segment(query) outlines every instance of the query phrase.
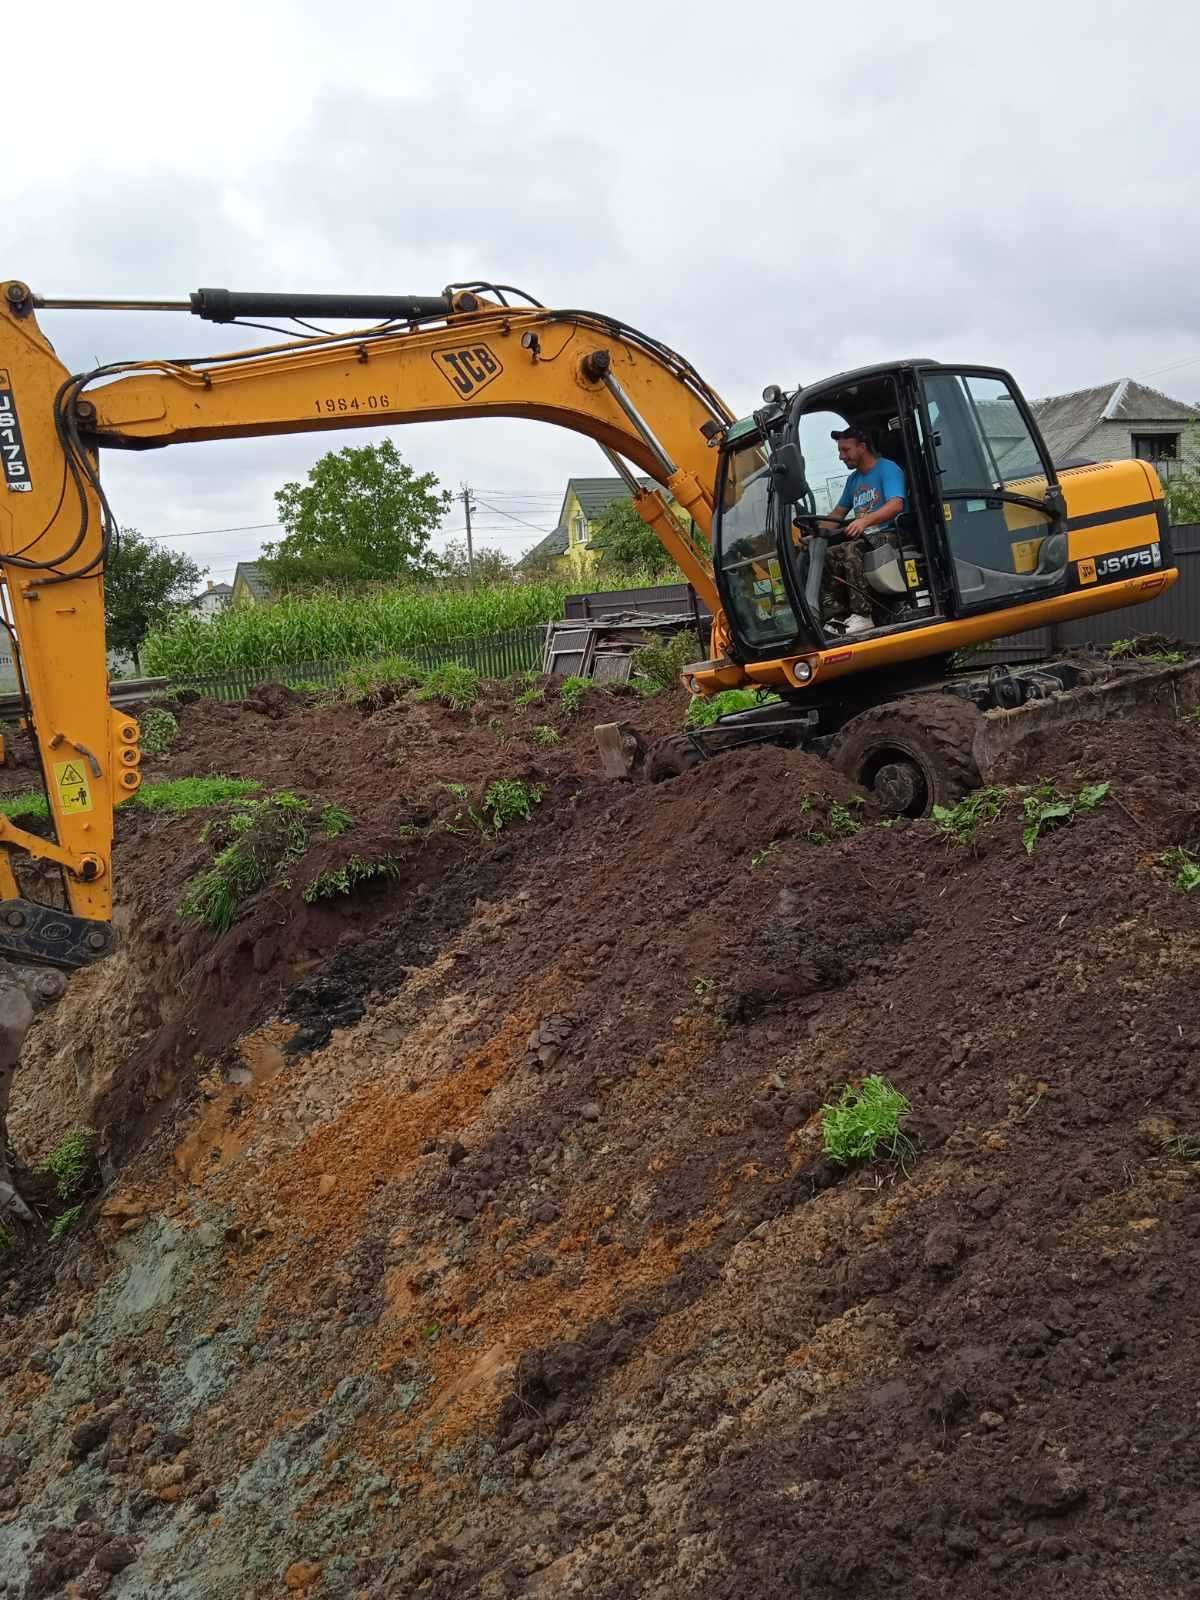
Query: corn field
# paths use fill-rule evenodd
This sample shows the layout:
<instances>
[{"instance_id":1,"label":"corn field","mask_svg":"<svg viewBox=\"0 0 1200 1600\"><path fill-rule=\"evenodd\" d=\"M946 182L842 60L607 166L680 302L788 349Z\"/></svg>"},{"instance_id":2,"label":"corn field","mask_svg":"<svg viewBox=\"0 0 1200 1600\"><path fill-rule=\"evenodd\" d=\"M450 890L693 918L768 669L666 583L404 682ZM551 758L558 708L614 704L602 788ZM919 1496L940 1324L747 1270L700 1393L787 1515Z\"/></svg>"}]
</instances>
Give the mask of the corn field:
<instances>
[{"instance_id":1,"label":"corn field","mask_svg":"<svg viewBox=\"0 0 1200 1600\"><path fill-rule=\"evenodd\" d=\"M475 590L418 588L384 590L357 596L326 592L285 598L270 604L231 608L207 623L186 612L175 617L167 626L146 636L140 656L145 673L180 680L211 674L322 660L344 661L412 651L530 627L561 616L565 597L581 588L577 581L499 585ZM605 587L635 586L609 581Z\"/></svg>"}]
</instances>

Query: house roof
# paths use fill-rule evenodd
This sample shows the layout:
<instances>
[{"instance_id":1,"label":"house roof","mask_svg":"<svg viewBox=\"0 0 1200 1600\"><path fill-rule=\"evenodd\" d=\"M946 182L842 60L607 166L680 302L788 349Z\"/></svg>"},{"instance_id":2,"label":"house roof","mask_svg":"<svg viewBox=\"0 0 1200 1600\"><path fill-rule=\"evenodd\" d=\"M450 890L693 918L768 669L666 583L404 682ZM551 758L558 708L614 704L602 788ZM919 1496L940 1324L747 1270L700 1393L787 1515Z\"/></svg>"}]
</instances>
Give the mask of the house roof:
<instances>
[{"instance_id":1,"label":"house roof","mask_svg":"<svg viewBox=\"0 0 1200 1600\"><path fill-rule=\"evenodd\" d=\"M249 562L239 562L235 568L234 582L235 586L240 576L257 601L265 601L270 599L270 589L257 563Z\"/></svg>"},{"instance_id":2,"label":"house roof","mask_svg":"<svg viewBox=\"0 0 1200 1600\"><path fill-rule=\"evenodd\" d=\"M193 606L198 604L207 597L221 597L233 595L232 585L222 582L209 585L206 589L195 595L189 600L188 604Z\"/></svg>"},{"instance_id":3,"label":"house roof","mask_svg":"<svg viewBox=\"0 0 1200 1600\"><path fill-rule=\"evenodd\" d=\"M1035 400L1030 404L1054 461L1070 458L1094 429L1103 421L1153 424L1200 420L1200 408L1179 401L1132 379L1128 378L1072 393Z\"/></svg>"},{"instance_id":4,"label":"house roof","mask_svg":"<svg viewBox=\"0 0 1200 1600\"><path fill-rule=\"evenodd\" d=\"M590 526L613 502L629 497L629 490L623 478L614 477L572 477L568 479L556 528L523 556L519 566L540 556L565 554L569 543L568 508L573 495ZM637 479L644 488L658 487L653 479L642 476Z\"/></svg>"}]
</instances>

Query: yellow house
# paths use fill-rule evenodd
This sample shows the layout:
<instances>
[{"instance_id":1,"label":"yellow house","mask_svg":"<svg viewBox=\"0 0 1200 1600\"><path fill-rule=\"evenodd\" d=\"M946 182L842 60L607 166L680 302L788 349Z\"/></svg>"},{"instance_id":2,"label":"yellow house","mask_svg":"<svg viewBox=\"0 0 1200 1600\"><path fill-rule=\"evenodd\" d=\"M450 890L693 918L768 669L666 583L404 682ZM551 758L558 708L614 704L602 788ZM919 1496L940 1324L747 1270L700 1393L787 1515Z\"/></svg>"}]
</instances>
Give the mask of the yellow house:
<instances>
[{"instance_id":1,"label":"yellow house","mask_svg":"<svg viewBox=\"0 0 1200 1600\"><path fill-rule=\"evenodd\" d=\"M236 567L232 588L231 605L235 607L243 605L255 605L267 602L271 599L271 593L256 562L239 562Z\"/></svg>"},{"instance_id":2,"label":"yellow house","mask_svg":"<svg viewBox=\"0 0 1200 1600\"><path fill-rule=\"evenodd\" d=\"M582 580L591 575L601 552L590 544L592 530L603 512L616 501L629 498L627 486L619 476L599 478L572 477L568 480L557 525L554 531L526 554L518 566L539 564L549 557L555 570L574 579ZM638 480L646 487L655 487L653 480L643 477Z\"/></svg>"}]
</instances>

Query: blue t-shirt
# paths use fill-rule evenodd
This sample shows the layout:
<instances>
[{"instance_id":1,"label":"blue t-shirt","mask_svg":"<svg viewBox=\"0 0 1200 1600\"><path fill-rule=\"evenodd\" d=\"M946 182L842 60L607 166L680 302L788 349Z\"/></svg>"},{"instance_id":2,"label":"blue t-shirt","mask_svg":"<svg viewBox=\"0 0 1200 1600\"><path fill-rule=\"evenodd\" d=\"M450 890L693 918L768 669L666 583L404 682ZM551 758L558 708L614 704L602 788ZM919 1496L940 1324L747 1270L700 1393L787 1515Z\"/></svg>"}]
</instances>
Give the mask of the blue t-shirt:
<instances>
[{"instance_id":1,"label":"blue t-shirt","mask_svg":"<svg viewBox=\"0 0 1200 1600\"><path fill-rule=\"evenodd\" d=\"M898 498L906 502L906 488L904 471L895 462L879 457L870 470L852 472L834 509L841 508L850 513L848 520L873 513L889 499Z\"/></svg>"}]
</instances>

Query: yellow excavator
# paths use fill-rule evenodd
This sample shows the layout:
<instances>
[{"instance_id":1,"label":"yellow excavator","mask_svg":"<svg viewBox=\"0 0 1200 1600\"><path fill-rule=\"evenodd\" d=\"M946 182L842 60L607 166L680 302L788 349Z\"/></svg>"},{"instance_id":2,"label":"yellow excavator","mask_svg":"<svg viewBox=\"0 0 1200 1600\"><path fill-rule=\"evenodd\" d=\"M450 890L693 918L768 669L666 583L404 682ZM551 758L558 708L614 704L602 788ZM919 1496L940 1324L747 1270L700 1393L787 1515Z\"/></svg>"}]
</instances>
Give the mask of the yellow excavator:
<instances>
[{"instance_id":1,"label":"yellow excavator","mask_svg":"<svg viewBox=\"0 0 1200 1600\"><path fill-rule=\"evenodd\" d=\"M977 783L990 731L1020 711L1078 715L1080 696L1128 698L1130 673L1103 679L1069 662L1017 672L951 673L953 657L982 640L1150 600L1175 582L1161 483L1147 462L1123 460L1056 472L1025 399L1005 371L915 358L857 370L788 391L769 385L755 414L739 419L684 357L618 319L587 311L549 309L509 285L458 284L433 297L258 294L204 288L180 301L55 299L14 280L0 282L0 599L49 801L53 837L41 837L0 816L0 1213L24 1213L9 1179L2 1135L11 1077L33 1009L59 997L68 973L110 951L112 810L141 784L138 724L108 703L103 600L103 566L118 530L98 473L102 449L146 450L193 441L480 416L534 417L593 437L628 485L634 504L713 615L709 658L687 667L684 681L701 696L740 686L772 691L777 698L648 752L619 724L598 731L605 768L623 775L643 757L650 778L667 778L724 749L767 740L816 748L898 813L920 815ZM126 361L71 375L62 365L36 319L39 309L163 311L280 334L278 342L202 358ZM866 541L864 614L855 633L823 614L830 513L839 478L829 439L849 427L906 475L904 510ZM28 857L62 869L65 909L23 894L16 873ZM352 321L352 331L321 331L312 321ZM643 489L637 470L662 487Z\"/></svg>"}]
</instances>

